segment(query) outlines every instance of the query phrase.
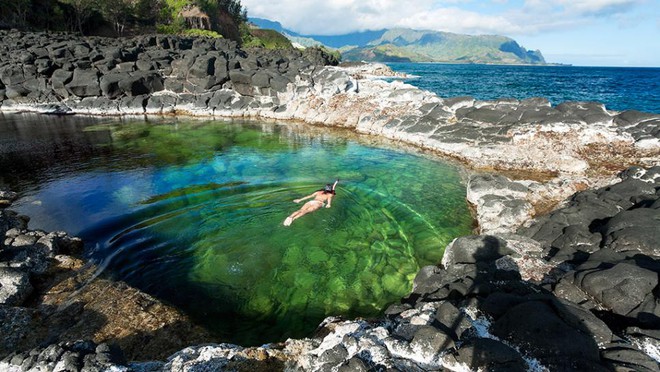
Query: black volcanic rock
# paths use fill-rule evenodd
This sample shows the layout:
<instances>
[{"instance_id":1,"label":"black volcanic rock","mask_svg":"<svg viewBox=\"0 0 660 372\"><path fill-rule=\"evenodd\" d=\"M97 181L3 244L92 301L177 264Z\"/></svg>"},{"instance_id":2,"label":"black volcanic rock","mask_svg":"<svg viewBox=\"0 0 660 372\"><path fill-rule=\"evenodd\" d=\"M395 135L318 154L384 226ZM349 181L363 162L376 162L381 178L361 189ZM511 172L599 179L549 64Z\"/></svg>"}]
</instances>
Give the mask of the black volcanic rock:
<instances>
[{"instance_id":1,"label":"black volcanic rock","mask_svg":"<svg viewBox=\"0 0 660 372\"><path fill-rule=\"evenodd\" d=\"M0 48L7 57L0 59L0 103L5 104L66 102L69 106L89 110L109 110L113 113L139 110L140 106L135 100L126 98L152 94L165 89L178 93L202 94L226 88L250 97L258 91L266 95L274 96L276 92L284 92L288 84L304 70L316 65L337 64L335 58L321 50L309 49L303 52L292 50L271 51L263 50L242 51L231 41L156 35L141 36L131 39L108 39L97 37L82 39L70 34L40 34L0 31ZM99 103L83 102L87 98L101 96L107 98ZM235 102L234 109L240 109L247 106L240 102ZM28 52L21 47L27 42L32 46ZM273 106L267 102L265 107Z\"/></svg>"},{"instance_id":2,"label":"black volcanic rock","mask_svg":"<svg viewBox=\"0 0 660 372\"><path fill-rule=\"evenodd\" d=\"M624 252L631 251L650 256L660 257L660 222L660 208L639 208L620 212L609 220L603 227L604 244L609 247L618 252ZM649 199L648 203L656 202Z\"/></svg>"},{"instance_id":3,"label":"black volcanic rock","mask_svg":"<svg viewBox=\"0 0 660 372\"><path fill-rule=\"evenodd\" d=\"M78 68L73 71L73 76L70 82L64 85L71 94L81 98L87 97L98 96L102 93L99 84L99 78L100 74L97 70L87 69L82 69Z\"/></svg>"},{"instance_id":4,"label":"black volcanic rock","mask_svg":"<svg viewBox=\"0 0 660 372\"><path fill-rule=\"evenodd\" d=\"M528 352L546 366L571 366L574 362L579 360L587 365L597 363L600 358L599 350L596 343L586 330L573 328L573 324L567 324L557 312L553 306L545 301L527 301L512 308L493 323L492 332L495 335L516 345L528 345ZM565 341L570 339L570 343Z\"/></svg>"},{"instance_id":5,"label":"black volcanic rock","mask_svg":"<svg viewBox=\"0 0 660 372\"><path fill-rule=\"evenodd\" d=\"M528 366L520 354L514 349L497 340L482 338L478 338L470 341L456 352L456 360L461 363L467 366L472 370L479 370L483 368L489 371L528 371Z\"/></svg>"},{"instance_id":6,"label":"black volcanic rock","mask_svg":"<svg viewBox=\"0 0 660 372\"><path fill-rule=\"evenodd\" d=\"M29 274L26 272L15 268L7 267L0 267L0 304L12 306L20 306L27 298L31 294L33 289L29 281Z\"/></svg>"}]
</instances>

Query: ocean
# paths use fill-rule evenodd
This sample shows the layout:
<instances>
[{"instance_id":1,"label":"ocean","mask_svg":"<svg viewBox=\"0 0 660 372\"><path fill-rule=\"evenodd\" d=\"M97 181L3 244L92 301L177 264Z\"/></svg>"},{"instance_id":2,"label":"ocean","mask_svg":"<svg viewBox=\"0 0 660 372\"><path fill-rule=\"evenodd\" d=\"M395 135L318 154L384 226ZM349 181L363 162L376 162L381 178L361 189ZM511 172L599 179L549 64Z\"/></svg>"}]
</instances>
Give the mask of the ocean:
<instances>
[{"instance_id":1,"label":"ocean","mask_svg":"<svg viewBox=\"0 0 660 372\"><path fill-rule=\"evenodd\" d=\"M534 97L545 97L554 105L567 101L594 101L604 103L607 109L616 111L633 110L660 114L660 68L600 67L489 65L421 63L387 63L393 70L407 73L418 77L405 81L410 84L435 93L441 97L472 96L479 100L489 100L501 98L509 98L524 99Z\"/></svg>"}]
</instances>

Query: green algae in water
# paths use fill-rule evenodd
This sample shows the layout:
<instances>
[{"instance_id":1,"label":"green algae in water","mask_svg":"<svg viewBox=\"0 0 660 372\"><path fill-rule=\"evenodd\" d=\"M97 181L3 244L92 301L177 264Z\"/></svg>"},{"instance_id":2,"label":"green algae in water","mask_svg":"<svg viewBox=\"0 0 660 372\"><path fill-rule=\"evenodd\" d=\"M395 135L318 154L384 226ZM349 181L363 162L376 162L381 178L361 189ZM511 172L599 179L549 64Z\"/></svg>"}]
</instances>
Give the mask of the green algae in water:
<instances>
[{"instance_id":1,"label":"green algae in water","mask_svg":"<svg viewBox=\"0 0 660 372\"><path fill-rule=\"evenodd\" d=\"M102 205L105 218L92 222L81 234L87 241L98 240L90 254L121 279L177 305L218 334L222 341L251 345L309 335L326 315L377 316L384 308L409 293L414 277L421 266L440 262L444 247L457 236L469 234L472 223L457 168L422 156L364 145L357 139L344 138L327 131L310 135L311 128L271 124L237 125L213 122L178 123L174 125L137 123L93 128L110 132L115 156L111 168L89 185L110 200ZM291 201L311 193L337 178L341 179L331 209L322 209L296 220L291 227L282 226L283 219L302 205Z\"/></svg>"}]
</instances>

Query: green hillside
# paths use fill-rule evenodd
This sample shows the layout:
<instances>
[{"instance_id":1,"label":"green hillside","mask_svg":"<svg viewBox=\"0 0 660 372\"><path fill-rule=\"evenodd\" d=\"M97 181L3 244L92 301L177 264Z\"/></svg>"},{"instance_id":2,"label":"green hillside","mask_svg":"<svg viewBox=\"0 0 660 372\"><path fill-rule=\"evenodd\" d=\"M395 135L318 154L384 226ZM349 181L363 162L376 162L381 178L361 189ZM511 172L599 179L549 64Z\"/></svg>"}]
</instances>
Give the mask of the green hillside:
<instances>
[{"instance_id":1,"label":"green hillside","mask_svg":"<svg viewBox=\"0 0 660 372\"><path fill-rule=\"evenodd\" d=\"M263 47L269 49L289 49L293 48L292 43L285 36L274 30L268 29L250 29L251 38L246 42L245 42L244 46L249 47Z\"/></svg>"},{"instance_id":2,"label":"green hillside","mask_svg":"<svg viewBox=\"0 0 660 372\"><path fill-rule=\"evenodd\" d=\"M388 62L400 61L415 62L489 63L512 64L544 64L545 61L540 51L529 51L520 46L515 40L507 37L495 35L484 35L474 36L435 31L423 31L407 29L389 29L379 39L373 40L364 46L342 51L343 60L350 61L360 60Z\"/></svg>"},{"instance_id":3,"label":"green hillside","mask_svg":"<svg viewBox=\"0 0 660 372\"><path fill-rule=\"evenodd\" d=\"M421 55L407 49L391 44L384 44L373 47L364 47L360 48L354 47L347 50L342 50L342 61L363 61L386 62L422 62L429 61L429 57L426 55Z\"/></svg>"}]
</instances>

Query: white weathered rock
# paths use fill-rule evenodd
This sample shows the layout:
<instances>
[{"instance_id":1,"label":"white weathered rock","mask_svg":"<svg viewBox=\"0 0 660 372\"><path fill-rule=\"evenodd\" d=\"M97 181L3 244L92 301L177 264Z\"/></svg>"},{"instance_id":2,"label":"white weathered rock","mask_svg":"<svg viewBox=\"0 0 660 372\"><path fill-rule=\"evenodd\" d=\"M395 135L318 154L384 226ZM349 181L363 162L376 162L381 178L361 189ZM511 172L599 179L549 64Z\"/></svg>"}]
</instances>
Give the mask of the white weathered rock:
<instances>
[{"instance_id":1,"label":"white weathered rock","mask_svg":"<svg viewBox=\"0 0 660 372\"><path fill-rule=\"evenodd\" d=\"M29 279L29 273L17 269L5 267L0 267L0 304L11 306L20 306L31 293L33 289Z\"/></svg>"},{"instance_id":2,"label":"white weathered rock","mask_svg":"<svg viewBox=\"0 0 660 372\"><path fill-rule=\"evenodd\" d=\"M467 200L475 206L481 234L497 234L513 232L526 221L532 217L534 210L531 204L528 200L530 191L528 187L520 183L512 181L503 176L483 175L475 175L470 178L467 187Z\"/></svg>"}]
</instances>

